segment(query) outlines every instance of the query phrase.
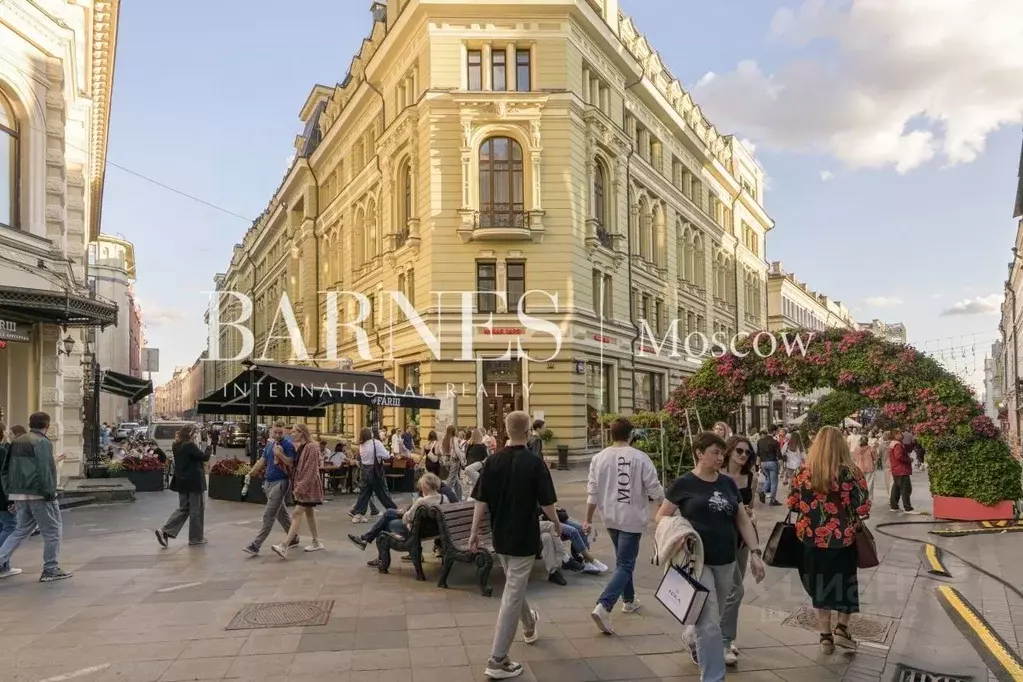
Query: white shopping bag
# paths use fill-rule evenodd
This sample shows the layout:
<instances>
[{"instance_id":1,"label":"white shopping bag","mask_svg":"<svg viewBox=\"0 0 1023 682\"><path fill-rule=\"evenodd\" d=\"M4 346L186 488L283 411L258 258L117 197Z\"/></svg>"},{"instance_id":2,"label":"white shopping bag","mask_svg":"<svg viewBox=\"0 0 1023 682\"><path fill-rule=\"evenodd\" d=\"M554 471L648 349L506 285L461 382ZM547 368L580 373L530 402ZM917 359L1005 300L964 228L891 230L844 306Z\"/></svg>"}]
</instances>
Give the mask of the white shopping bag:
<instances>
[{"instance_id":1,"label":"white shopping bag","mask_svg":"<svg viewBox=\"0 0 1023 682\"><path fill-rule=\"evenodd\" d=\"M669 565L656 592L656 599L683 625L695 625L701 614L709 594L708 590L686 570L674 565Z\"/></svg>"}]
</instances>

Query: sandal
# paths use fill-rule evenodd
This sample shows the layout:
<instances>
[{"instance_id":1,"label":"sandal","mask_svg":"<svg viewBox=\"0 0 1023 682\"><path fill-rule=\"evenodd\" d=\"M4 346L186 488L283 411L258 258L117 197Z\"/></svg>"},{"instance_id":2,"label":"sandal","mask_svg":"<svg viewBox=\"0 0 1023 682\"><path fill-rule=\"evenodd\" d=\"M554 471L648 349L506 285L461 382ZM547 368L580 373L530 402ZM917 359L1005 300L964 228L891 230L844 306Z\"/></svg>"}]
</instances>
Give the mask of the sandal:
<instances>
[{"instance_id":1,"label":"sandal","mask_svg":"<svg viewBox=\"0 0 1023 682\"><path fill-rule=\"evenodd\" d=\"M820 646L821 650L824 655L833 655L835 648L835 643L833 635L830 633L820 633Z\"/></svg>"},{"instance_id":2,"label":"sandal","mask_svg":"<svg viewBox=\"0 0 1023 682\"><path fill-rule=\"evenodd\" d=\"M857 650L858 644L853 638L846 625L839 625L834 628L834 643L841 648L849 650Z\"/></svg>"}]
</instances>

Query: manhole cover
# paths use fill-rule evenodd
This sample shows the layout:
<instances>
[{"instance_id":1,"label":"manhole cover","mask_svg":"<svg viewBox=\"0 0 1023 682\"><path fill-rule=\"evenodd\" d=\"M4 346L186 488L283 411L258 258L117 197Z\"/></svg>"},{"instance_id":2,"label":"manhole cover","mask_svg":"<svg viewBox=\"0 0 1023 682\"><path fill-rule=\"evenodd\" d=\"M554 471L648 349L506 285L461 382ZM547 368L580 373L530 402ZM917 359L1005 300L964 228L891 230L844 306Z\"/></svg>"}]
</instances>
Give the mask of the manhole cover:
<instances>
[{"instance_id":1,"label":"manhole cover","mask_svg":"<svg viewBox=\"0 0 1023 682\"><path fill-rule=\"evenodd\" d=\"M972 682L973 677L966 677L935 673L905 666L900 664L897 668L895 680L898 682Z\"/></svg>"},{"instance_id":2,"label":"manhole cover","mask_svg":"<svg viewBox=\"0 0 1023 682\"><path fill-rule=\"evenodd\" d=\"M334 601L329 599L320 601L305 601L250 604L241 609L225 629L230 630L325 625L329 618Z\"/></svg>"},{"instance_id":3,"label":"manhole cover","mask_svg":"<svg viewBox=\"0 0 1023 682\"><path fill-rule=\"evenodd\" d=\"M894 621L884 617L855 614L850 617L849 629L854 639L882 644L887 644L889 637L894 631ZM783 625L798 627L817 632L818 628L816 614L812 607L802 607L782 623Z\"/></svg>"}]
</instances>

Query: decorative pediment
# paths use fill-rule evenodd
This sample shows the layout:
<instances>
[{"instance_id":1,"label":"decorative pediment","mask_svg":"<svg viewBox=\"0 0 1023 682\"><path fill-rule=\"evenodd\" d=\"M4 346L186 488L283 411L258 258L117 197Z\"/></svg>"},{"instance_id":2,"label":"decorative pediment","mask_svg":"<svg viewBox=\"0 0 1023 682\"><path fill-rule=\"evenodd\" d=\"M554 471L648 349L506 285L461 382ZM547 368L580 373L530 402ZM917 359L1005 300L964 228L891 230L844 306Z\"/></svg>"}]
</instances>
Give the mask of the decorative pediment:
<instances>
[{"instance_id":1,"label":"decorative pediment","mask_svg":"<svg viewBox=\"0 0 1023 682\"><path fill-rule=\"evenodd\" d=\"M685 94L678 79L673 79L668 87L668 100L674 104L678 102L681 97Z\"/></svg>"},{"instance_id":2,"label":"decorative pediment","mask_svg":"<svg viewBox=\"0 0 1023 682\"><path fill-rule=\"evenodd\" d=\"M620 37L623 42L630 51L633 50L633 44L635 41L637 33L634 25L630 17L622 15L620 18L619 27Z\"/></svg>"}]
</instances>

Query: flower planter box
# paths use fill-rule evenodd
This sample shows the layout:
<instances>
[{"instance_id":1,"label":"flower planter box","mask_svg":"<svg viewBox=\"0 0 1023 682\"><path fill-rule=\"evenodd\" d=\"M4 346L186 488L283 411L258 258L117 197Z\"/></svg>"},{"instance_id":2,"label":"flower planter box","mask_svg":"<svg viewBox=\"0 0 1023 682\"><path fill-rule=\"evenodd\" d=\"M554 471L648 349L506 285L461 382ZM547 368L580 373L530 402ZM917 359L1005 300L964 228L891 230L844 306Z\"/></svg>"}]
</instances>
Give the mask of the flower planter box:
<instances>
[{"instance_id":1,"label":"flower planter box","mask_svg":"<svg viewBox=\"0 0 1023 682\"><path fill-rule=\"evenodd\" d=\"M262 488L263 478L258 478L251 481L247 497L242 500L241 493L244 482L244 477L235 475L222 475L210 474L208 478L208 495L212 499L235 502L245 502L266 505L266 497Z\"/></svg>"},{"instance_id":2,"label":"flower planter box","mask_svg":"<svg viewBox=\"0 0 1023 682\"><path fill-rule=\"evenodd\" d=\"M1007 500L992 506L984 505L974 500L968 498L933 496L933 516L937 519L957 521L980 521L1011 520L1013 516L1013 502Z\"/></svg>"},{"instance_id":3,"label":"flower planter box","mask_svg":"<svg viewBox=\"0 0 1023 682\"><path fill-rule=\"evenodd\" d=\"M208 495L210 499L214 499L235 502L241 502L241 489L244 481L244 477L233 475L220 475L210 474L208 484Z\"/></svg>"},{"instance_id":4,"label":"flower planter box","mask_svg":"<svg viewBox=\"0 0 1023 682\"><path fill-rule=\"evenodd\" d=\"M263 488L263 478L255 478L251 480L247 497L243 501L255 504L265 505L268 502Z\"/></svg>"},{"instance_id":5,"label":"flower planter box","mask_svg":"<svg viewBox=\"0 0 1023 682\"><path fill-rule=\"evenodd\" d=\"M158 471L125 471L125 475L135 487L137 492L158 492L164 490L164 471L156 470Z\"/></svg>"}]
</instances>

